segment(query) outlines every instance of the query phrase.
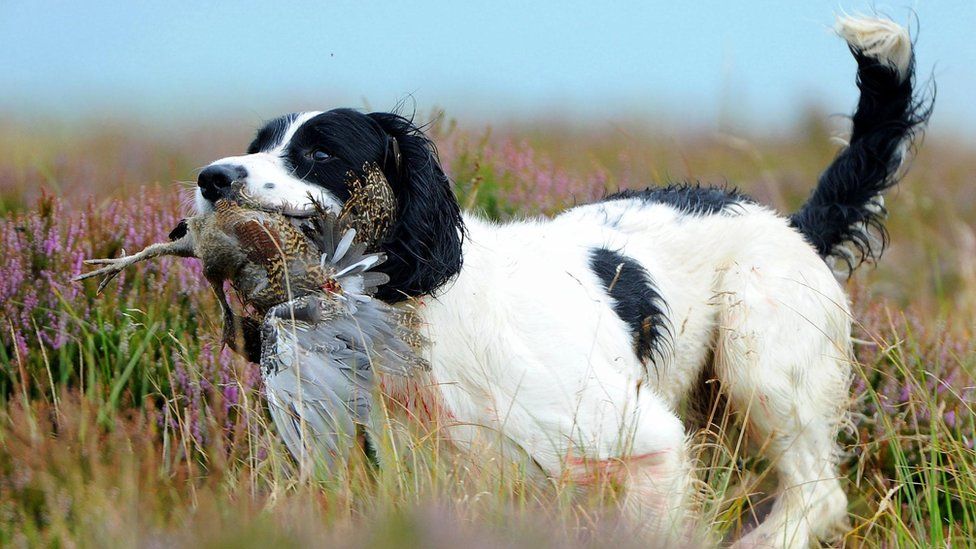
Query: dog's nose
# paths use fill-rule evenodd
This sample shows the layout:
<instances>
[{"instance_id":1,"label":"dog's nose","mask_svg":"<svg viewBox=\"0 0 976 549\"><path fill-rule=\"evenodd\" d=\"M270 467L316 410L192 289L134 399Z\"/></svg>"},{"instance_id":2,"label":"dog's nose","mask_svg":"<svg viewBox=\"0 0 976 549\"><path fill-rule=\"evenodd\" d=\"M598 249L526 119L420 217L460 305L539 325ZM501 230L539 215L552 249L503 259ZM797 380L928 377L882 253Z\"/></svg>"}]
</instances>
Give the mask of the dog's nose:
<instances>
[{"instance_id":1,"label":"dog's nose","mask_svg":"<svg viewBox=\"0 0 976 549\"><path fill-rule=\"evenodd\" d=\"M243 166L227 164L216 164L209 166L201 171L198 177L198 185L204 198L211 201L215 201L224 196L226 192L234 181L243 179L247 176L247 172Z\"/></svg>"}]
</instances>

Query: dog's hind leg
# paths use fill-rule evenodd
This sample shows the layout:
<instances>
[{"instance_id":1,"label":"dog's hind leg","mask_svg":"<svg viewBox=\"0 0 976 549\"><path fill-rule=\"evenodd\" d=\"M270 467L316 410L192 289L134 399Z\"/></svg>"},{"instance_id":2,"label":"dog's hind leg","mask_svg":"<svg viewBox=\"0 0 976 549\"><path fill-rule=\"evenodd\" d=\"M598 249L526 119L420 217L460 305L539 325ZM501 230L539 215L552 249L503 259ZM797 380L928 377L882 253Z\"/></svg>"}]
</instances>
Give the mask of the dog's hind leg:
<instances>
[{"instance_id":1,"label":"dog's hind leg","mask_svg":"<svg viewBox=\"0 0 976 549\"><path fill-rule=\"evenodd\" d=\"M719 299L720 321L715 354L715 370L735 412L744 418L745 427L779 476L776 498L768 518L736 544L740 547L807 547L812 540L829 538L841 532L846 520L846 496L839 481L836 463L839 450L836 437L845 417L849 394L849 354L850 324L845 297L829 271L811 252L807 258L773 258L747 265L735 264L724 273ZM800 270L794 266L809 263Z\"/></svg>"},{"instance_id":2,"label":"dog's hind leg","mask_svg":"<svg viewBox=\"0 0 976 549\"><path fill-rule=\"evenodd\" d=\"M573 482L581 486L607 486L606 482L622 487L621 509L633 533L655 546L687 546L689 539L695 535L691 514L695 502L693 472L682 422L660 397L648 389L638 390L633 409L619 416L610 414L621 421L618 426L616 419L606 424L608 433L617 442L612 449L580 448L582 454L573 452L565 459L564 472Z\"/></svg>"}]
</instances>

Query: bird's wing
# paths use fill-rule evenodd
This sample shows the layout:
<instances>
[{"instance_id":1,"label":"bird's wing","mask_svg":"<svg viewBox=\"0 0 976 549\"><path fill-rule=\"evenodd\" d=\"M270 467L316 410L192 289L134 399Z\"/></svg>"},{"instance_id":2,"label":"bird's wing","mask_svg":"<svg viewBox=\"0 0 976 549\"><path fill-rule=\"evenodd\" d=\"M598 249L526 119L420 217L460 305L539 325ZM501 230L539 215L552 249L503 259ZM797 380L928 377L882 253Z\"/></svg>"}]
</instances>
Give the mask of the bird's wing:
<instances>
[{"instance_id":1,"label":"bird's wing","mask_svg":"<svg viewBox=\"0 0 976 549\"><path fill-rule=\"evenodd\" d=\"M322 293L300 297L272 308L263 321L261 368L270 409L275 424L291 453L302 463L319 458L328 465L345 456L356 441L357 425L369 425L376 370L405 376L426 365L402 339L387 306L376 300L366 300L351 307L347 296Z\"/></svg>"},{"instance_id":2,"label":"bird's wing","mask_svg":"<svg viewBox=\"0 0 976 549\"><path fill-rule=\"evenodd\" d=\"M321 458L329 466L338 458L345 455L355 442L356 424L367 424L369 416L373 378L367 354L349 345L344 336L332 322L334 315L323 309L322 299L316 296L305 296L278 306L268 313L263 323L261 368L271 415L280 435L295 458L302 462Z\"/></svg>"}]
</instances>

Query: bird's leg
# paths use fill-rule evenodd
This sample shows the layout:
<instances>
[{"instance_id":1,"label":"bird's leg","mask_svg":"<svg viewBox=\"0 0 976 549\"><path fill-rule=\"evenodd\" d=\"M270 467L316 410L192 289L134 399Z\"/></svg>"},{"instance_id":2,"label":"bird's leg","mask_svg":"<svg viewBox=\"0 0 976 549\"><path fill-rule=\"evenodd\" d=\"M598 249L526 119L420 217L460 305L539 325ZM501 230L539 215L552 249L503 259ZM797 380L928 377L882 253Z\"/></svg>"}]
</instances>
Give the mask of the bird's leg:
<instances>
[{"instance_id":1,"label":"bird's leg","mask_svg":"<svg viewBox=\"0 0 976 549\"><path fill-rule=\"evenodd\" d=\"M223 318L222 340L230 348L251 362L260 363L261 349L260 324L252 318L235 314L228 301L223 288L223 281L217 280L211 280L211 284L222 310Z\"/></svg>"},{"instance_id":2,"label":"bird's leg","mask_svg":"<svg viewBox=\"0 0 976 549\"><path fill-rule=\"evenodd\" d=\"M110 281L126 268L141 261L164 255L171 255L183 257L195 257L193 246L193 239L188 235L173 242L160 243L152 244L138 253L118 258L94 259L85 260L84 263L90 265L106 265L96 270L79 275L72 280L79 281L98 276L103 276L96 292L101 293Z\"/></svg>"}]
</instances>

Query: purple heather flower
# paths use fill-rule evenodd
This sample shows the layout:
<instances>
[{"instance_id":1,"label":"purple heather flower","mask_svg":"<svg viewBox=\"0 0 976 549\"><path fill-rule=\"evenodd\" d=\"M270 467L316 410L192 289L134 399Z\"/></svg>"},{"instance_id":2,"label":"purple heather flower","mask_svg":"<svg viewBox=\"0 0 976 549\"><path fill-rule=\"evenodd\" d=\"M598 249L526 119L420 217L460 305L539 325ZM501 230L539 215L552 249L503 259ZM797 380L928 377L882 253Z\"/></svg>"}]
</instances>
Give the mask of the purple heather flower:
<instances>
[{"instance_id":1,"label":"purple heather flower","mask_svg":"<svg viewBox=\"0 0 976 549\"><path fill-rule=\"evenodd\" d=\"M898 401L900 405L906 403L910 400L911 394L911 387L908 381L905 381L900 392Z\"/></svg>"}]
</instances>

